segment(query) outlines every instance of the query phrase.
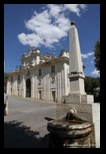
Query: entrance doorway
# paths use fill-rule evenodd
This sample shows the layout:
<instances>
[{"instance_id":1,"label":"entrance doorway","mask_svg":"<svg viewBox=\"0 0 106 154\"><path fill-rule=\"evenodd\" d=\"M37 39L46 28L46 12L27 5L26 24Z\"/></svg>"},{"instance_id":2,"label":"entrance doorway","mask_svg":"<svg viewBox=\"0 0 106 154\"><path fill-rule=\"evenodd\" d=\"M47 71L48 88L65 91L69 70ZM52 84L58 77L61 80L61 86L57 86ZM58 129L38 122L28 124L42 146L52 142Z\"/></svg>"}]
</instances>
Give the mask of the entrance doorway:
<instances>
[{"instance_id":1,"label":"entrance doorway","mask_svg":"<svg viewBox=\"0 0 106 154\"><path fill-rule=\"evenodd\" d=\"M19 88L18 90L18 97L19 95Z\"/></svg>"},{"instance_id":2,"label":"entrance doorway","mask_svg":"<svg viewBox=\"0 0 106 154\"><path fill-rule=\"evenodd\" d=\"M55 91L52 91L52 101L56 102L54 101L56 101L56 95L55 97L56 93Z\"/></svg>"},{"instance_id":3,"label":"entrance doorway","mask_svg":"<svg viewBox=\"0 0 106 154\"><path fill-rule=\"evenodd\" d=\"M11 96L12 94L12 87L11 89Z\"/></svg>"},{"instance_id":4,"label":"entrance doorway","mask_svg":"<svg viewBox=\"0 0 106 154\"><path fill-rule=\"evenodd\" d=\"M26 97L31 97L31 81L32 80L28 79L26 81Z\"/></svg>"},{"instance_id":5,"label":"entrance doorway","mask_svg":"<svg viewBox=\"0 0 106 154\"><path fill-rule=\"evenodd\" d=\"M42 99L42 93L40 89L39 94L39 99Z\"/></svg>"}]
</instances>

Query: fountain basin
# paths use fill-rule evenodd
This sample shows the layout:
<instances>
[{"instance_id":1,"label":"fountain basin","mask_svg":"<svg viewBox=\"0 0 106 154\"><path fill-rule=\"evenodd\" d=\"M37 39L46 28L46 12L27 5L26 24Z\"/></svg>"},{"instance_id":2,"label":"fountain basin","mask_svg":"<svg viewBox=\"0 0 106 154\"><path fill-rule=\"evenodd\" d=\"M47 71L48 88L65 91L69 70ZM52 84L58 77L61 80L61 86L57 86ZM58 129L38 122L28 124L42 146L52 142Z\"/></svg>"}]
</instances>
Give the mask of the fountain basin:
<instances>
[{"instance_id":1,"label":"fountain basin","mask_svg":"<svg viewBox=\"0 0 106 154\"><path fill-rule=\"evenodd\" d=\"M50 132L49 139L49 148L90 148L90 134L92 130L92 124L89 122L84 120L78 116L77 115L77 110L75 108L71 108L64 118L59 119L55 119L51 121L48 122L47 127L48 131Z\"/></svg>"},{"instance_id":2,"label":"fountain basin","mask_svg":"<svg viewBox=\"0 0 106 154\"><path fill-rule=\"evenodd\" d=\"M88 136L92 130L92 124L87 121L75 119L74 120L58 119L54 119L56 120L49 121L47 125L47 128L49 132L58 136L62 138L80 138Z\"/></svg>"}]
</instances>

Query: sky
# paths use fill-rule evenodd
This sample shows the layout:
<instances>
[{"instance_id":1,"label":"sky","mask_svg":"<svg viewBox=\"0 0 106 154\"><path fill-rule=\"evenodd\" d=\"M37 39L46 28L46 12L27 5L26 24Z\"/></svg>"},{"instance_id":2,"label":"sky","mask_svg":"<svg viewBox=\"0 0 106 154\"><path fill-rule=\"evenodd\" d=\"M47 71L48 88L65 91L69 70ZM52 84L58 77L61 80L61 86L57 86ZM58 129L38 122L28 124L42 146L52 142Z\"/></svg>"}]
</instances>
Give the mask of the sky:
<instances>
[{"instance_id":1,"label":"sky","mask_svg":"<svg viewBox=\"0 0 106 154\"><path fill-rule=\"evenodd\" d=\"M84 72L85 76L99 77L100 75L98 71L96 69L94 65L94 51L95 42L100 39L100 4L4 4L4 63L5 61L4 70L6 72L11 72L9 71L15 69L16 65L20 66L21 64L21 58L24 52L28 53L28 48L31 46L38 48L39 48L41 55L43 55L48 52L52 53L54 52L58 57L59 55L61 50L64 49L69 52L69 35L70 23L71 21L75 21L75 25L78 30L80 44L82 59L83 63L85 67Z\"/></svg>"}]
</instances>

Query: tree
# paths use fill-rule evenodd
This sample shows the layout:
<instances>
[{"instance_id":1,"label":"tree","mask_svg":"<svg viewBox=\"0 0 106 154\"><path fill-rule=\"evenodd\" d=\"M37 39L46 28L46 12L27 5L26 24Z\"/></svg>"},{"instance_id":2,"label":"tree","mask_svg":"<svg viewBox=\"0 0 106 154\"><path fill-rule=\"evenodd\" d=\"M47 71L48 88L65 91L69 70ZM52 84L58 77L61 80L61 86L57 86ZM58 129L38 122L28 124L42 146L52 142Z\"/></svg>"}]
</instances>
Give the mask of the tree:
<instances>
[{"instance_id":1,"label":"tree","mask_svg":"<svg viewBox=\"0 0 106 154\"><path fill-rule=\"evenodd\" d=\"M100 40L96 41L94 49L94 55L95 59L94 57L95 66L98 71L100 71L100 41L98 41Z\"/></svg>"},{"instance_id":2,"label":"tree","mask_svg":"<svg viewBox=\"0 0 106 154\"><path fill-rule=\"evenodd\" d=\"M92 94L93 96L94 92L94 88L100 87L100 77L94 78L95 77L86 76L85 79L85 92L88 94Z\"/></svg>"}]
</instances>

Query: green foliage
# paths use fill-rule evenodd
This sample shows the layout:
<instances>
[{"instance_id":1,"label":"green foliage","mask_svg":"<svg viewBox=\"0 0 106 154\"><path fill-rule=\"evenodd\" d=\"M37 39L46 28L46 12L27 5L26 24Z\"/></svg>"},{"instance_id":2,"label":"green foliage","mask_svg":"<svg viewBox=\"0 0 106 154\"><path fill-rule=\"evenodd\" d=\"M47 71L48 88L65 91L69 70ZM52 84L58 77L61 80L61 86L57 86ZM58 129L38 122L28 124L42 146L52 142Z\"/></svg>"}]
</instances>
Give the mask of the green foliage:
<instances>
[{"instance_id":1,"label":"green foliage","mask_svg":"<svg viewBox=\"0 0 106 154\"><path fill-rule=\"evenodd\" d=\"M88 94L94 94L94 88L99 87L100 87L100 77L94 78L95 77L86 76L85 79L85 92Z\"/></svg>"},{"instance_id":2,"label":"green foliage","mask_svg":"<svg viewBox=\"0 0 106 154\"><path fill-rule=\"evenodd\" d=\"M95 60L94 58L95 66L99 72L100 70L100 41L96 41L94 50L94 54Z\"/></svg>"}]
</instances>

